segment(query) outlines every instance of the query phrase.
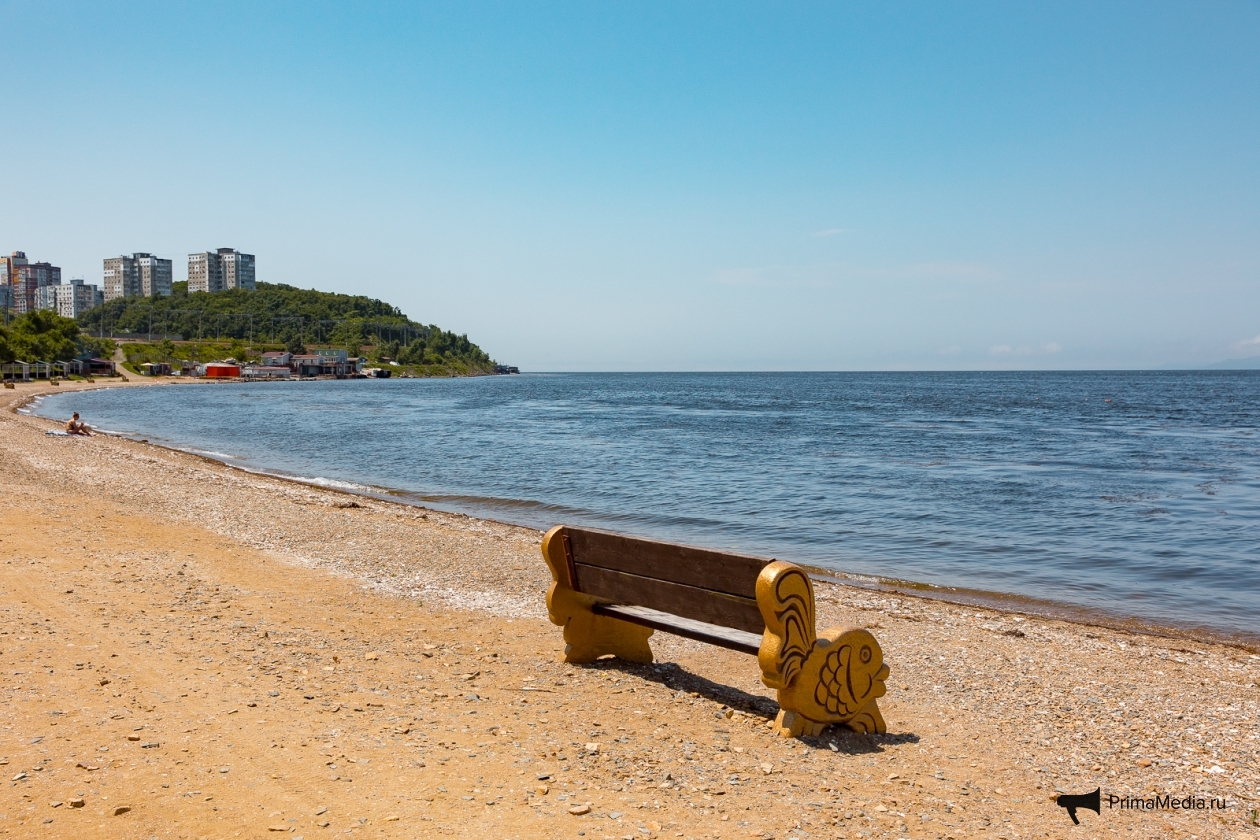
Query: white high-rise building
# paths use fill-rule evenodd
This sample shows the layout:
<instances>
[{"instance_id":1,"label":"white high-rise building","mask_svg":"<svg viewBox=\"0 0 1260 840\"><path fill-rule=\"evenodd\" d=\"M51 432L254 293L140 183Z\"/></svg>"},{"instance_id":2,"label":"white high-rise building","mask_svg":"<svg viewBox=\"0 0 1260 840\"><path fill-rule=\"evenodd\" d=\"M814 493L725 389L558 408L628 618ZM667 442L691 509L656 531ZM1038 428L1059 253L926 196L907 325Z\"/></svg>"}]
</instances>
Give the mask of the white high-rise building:
<instances>
[{"instance_id":1,"label":"white high-rise building","mask_svg":"<svg viewBox=\"0 0 1260 840\"><path fill-rule=\"evenodd\" d=\"M103 288L105 299L110 300L122 297L134 297L140 295L139 279L134 259L125 255L113 258L104 259L103 280Z\"/></svg>"},{"instance_id":2,"label":"white high-rise building","mask_svg":"<svg viewBox=\"0 0 1260 840\"><path fill-rule=\"evenodd\" d=\"M135 253L131 255L104 259L104 296L107 301L120 297L151 296L168 296L172 294L173 261L156 257L148 253Z\"/></svg>"},{"instance_id":3,"label":"white high-rise building","mask_svg":"<svg viewBox=\"0 0 1260 840\"><path fill-rule=\"evenodd\" d=\"M173 260L159 258L147 253L138 253L134 255L137 264L140 277L141 295L146 296L168 296L172 295Z\"/></svg>"},{"instance_id":4,"label":"white high-rise building","mask_svg":"<svg viewBox=\"0 0 1260 840\"><path fill-rule=\"evenodd\" d=\"M216 251L209 251L190 254L188 258L188 292L215 292L237 288L251 290L255 289L255 255L244 254L230 248L221 248Z\"/></svg>"},{"instance_id":5,"label":"white high-rise building","mask_svg":"<svg viewBox=\"0 0 1260 840\"><path fill-rule=\"evenodd\" d=\"M67 283L50 284L36 289L36 308L56 311L59 315L69 318L76 318L82 313L105 302L103 293L95 285L86 285L81 278L73 278Z\"/></svg>"}]
</instances>

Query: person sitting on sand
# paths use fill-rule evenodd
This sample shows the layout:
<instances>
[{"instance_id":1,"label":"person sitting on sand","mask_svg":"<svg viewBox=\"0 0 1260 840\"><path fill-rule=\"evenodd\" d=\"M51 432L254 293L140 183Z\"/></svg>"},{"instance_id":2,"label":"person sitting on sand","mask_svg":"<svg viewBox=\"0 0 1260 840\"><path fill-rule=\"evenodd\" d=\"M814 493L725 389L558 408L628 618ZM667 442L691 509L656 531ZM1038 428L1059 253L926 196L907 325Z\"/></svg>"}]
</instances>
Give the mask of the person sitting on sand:
<instances>
[{"instance_id":1,"label":"person sitting on sand","mask_svg":"<svg viewBox=\"0 0 1260 840\"><path fill-rule=\"evenodd\" d=\"M65 429L68 434L77 435L91 436L92 432L89 426L79 419L79 415L76 411L68 422L67 420Z\"/></svg>"}]
</instances>

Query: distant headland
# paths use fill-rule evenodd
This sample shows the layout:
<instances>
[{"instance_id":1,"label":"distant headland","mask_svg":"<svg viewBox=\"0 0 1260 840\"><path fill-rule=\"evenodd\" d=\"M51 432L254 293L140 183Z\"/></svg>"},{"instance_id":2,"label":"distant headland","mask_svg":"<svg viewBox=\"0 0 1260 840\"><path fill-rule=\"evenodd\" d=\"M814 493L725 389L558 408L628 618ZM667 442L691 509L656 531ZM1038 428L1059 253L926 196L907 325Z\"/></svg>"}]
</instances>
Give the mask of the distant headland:
<instances>
[{"instance_id":1,"label":"distant headland","mask_svg":"<svg viewBox=\"0 0 1260 840\"><path fill-rule=\"evenodd\" d=\"M506 370L466 336L409 319L399 308L377 299L260 282L253 289L233 288L213 292L189 291L187 282L173 282L170 295L117 297L78 315L77 322L87 335L120 343L128 367L138 371L143 364L195 364L229 357L241 362L263 361L263 353L315 354L320 349L345 351L350 358L360 357L402 376L451 376L491 374Z\"/></svg>"}]
</instances>

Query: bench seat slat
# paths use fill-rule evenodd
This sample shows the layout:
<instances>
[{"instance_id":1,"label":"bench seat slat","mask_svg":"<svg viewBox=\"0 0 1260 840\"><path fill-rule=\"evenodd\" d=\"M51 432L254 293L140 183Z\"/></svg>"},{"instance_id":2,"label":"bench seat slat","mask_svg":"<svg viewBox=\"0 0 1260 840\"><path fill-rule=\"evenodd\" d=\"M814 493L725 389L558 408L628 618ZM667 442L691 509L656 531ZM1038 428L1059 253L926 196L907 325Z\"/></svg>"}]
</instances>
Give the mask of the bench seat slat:
<instances>
[{"instance_id":1,"label":"bench seat slat","mask_svg":"<svg viewBox=\"0 0 1260 840\"><path fill-rule=\"evenodd\" d=\"M768 559L661 542L592 529L570 528L566 529L575 562L677 583L736 596L755 599L757 578Z\"/></svg>"},{"instance_id":2,"label":"bench seat slat","mask_svg":"<svg viewBox=\"0 0 1260 840\"><path fill-rule=\"evenodd\" d=\"M754 655L758 653L762 639L761 635L684 618L644 607L597 604L593 609L596 614L609 616L632 623L702 642Z\"/></svg>"},{"instance_id":3,"label":"bench seat slat","mask_svg":"<svg viewBox=\"0 0 1260 840\"><path fill-rule=\"evenodd\" d=\"M667 581L592 566L579 562L576 566L579 591L620 605L639 606L650 604L655 608L666 613L710 624L758 634L764 631L765 625L756 601Z\"/></svg>"}]
</instances>

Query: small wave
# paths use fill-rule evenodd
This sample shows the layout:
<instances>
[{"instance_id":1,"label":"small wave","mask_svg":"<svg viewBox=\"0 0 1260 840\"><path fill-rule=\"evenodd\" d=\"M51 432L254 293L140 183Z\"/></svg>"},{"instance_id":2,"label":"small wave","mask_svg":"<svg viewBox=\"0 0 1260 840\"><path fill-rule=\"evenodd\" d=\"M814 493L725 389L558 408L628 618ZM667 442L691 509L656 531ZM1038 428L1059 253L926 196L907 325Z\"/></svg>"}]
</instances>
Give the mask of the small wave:
<instances>
[{"instance_id":1,"label":"small wave","mask_svg":"<svg viewBox=\"0 0 1260 840\"><path fill-rule=\"evenodd\" d=\"M355 483L322 477L309 477L279 474L275 473L266 473L291 480L317 486L363 493L373 493L380 492L380 489Z\"/></svg>"},{"instance_id":2,"label":"small wave","mask_svg":"<svg viewBox=\"0 0 1260 840\"><path fill-rule=\"evenodd\" d=\"M318 476L314 477L303 476L272 470L263 469L236 464L229 465L248 473L332 489L357 493L387 496L390 492L383 488L375 487Z\"/></svg>"},{"instance_id":3,"label":"small wave","mask_svg":"<svg viewBox=\"0 0 1260 840\"><path fill-rule=\"evenodd\" d=\"M391 495L427 503L440 503L452 505L467 505L485 507L496 507L508 509L517 508L553 512L587 513L587 511L563 505L528 499L519 499L452 494L437 494L398 490L390 490Z\"/></svg>"},{"instance_id":4,"label":"small wave","mask_svg":"<svg viewBox=\"0 0 1260 840\"><path fill-rule=\"evenodd\" d=\"M206 450L194 448L188 448L187 451L196 454L218 459L236 459L237 456L232 455L211 450Z\"/></svg>"}]
</instances>

